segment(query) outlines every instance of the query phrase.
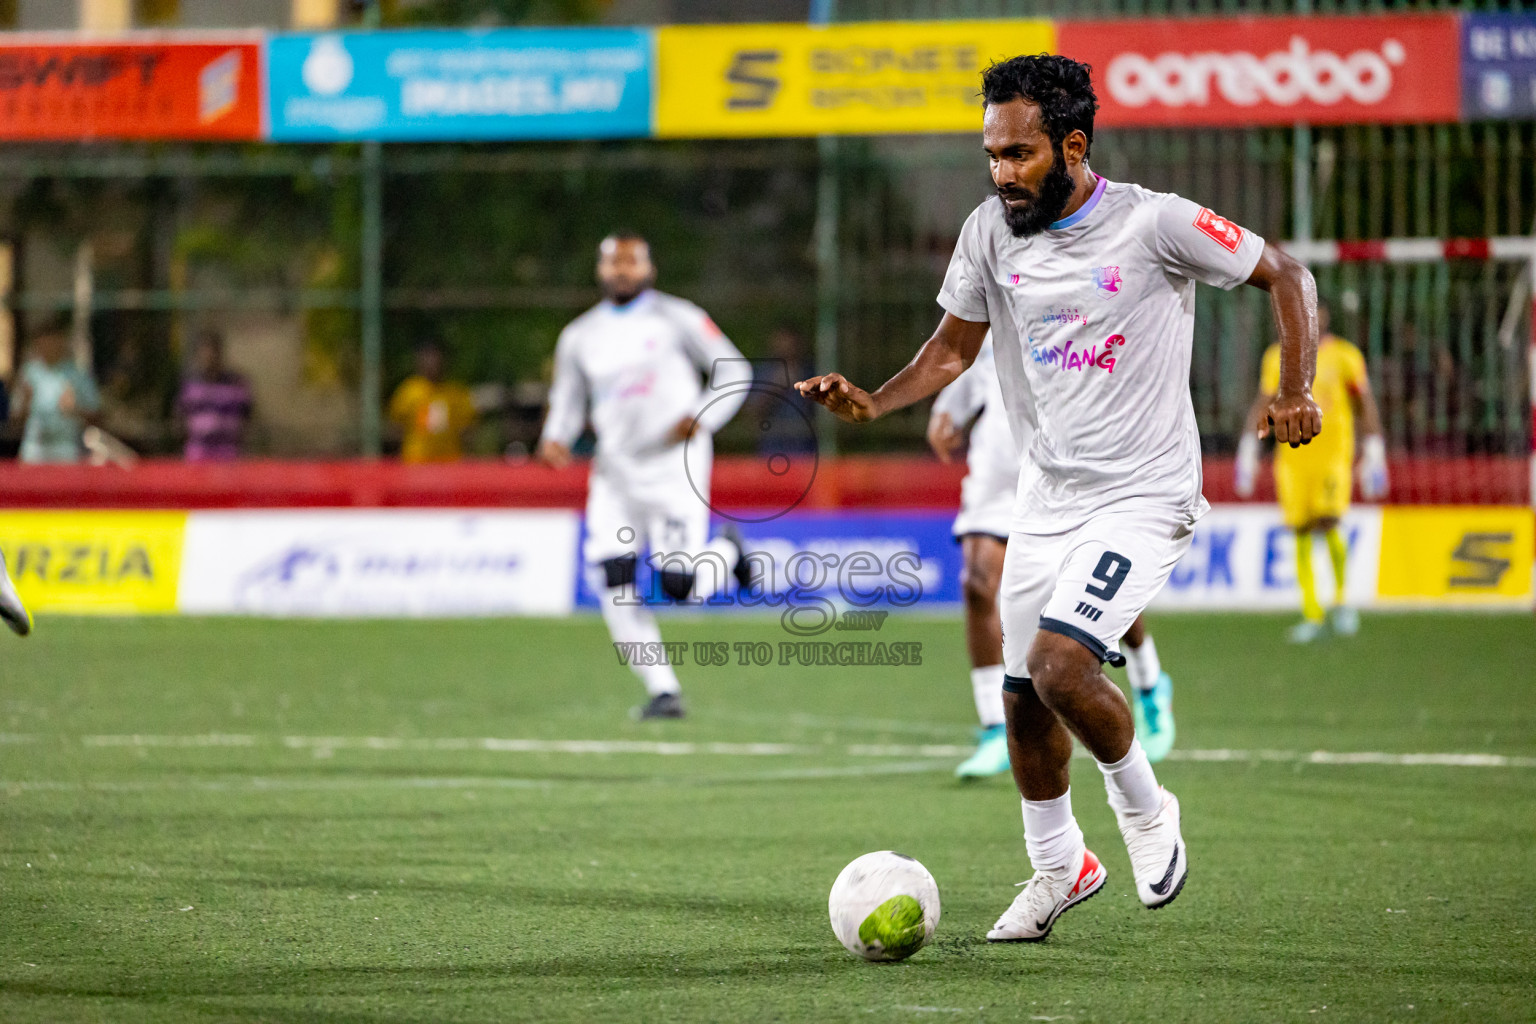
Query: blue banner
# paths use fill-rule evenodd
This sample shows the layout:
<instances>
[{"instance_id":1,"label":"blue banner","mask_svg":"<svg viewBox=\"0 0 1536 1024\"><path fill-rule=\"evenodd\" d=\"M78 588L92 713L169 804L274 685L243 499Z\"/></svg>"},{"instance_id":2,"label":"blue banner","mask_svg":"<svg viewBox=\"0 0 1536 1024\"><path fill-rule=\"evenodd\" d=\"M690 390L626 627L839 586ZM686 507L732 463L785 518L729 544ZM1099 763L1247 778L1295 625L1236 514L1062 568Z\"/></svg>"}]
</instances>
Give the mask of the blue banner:
<instances>
[{"instance_id":1,"label":"blue banner","mask_svg":"<svg viewBox=\"0 0 1536 1024\"><path fill-rule=\"evenodd\" d=\"M1462 26L1462 95L1463 117L1468 120L1503 119L1525 119L1536 117L1536 14L1473 14L1464 16Z\"/></svg>"},{"instance_id":2,"label":"blue banner","mask_svg":"<svg viewBox=\"0 0 1536 1024\"><path fill-rule=\"evenodd\" d=\"M651 130L652 48L650 33L629 29L584 28L350 33L275 36L269 41L268 118L271 138L277 141L322 141L346 139L393 141L598 138L646 136Z\"/></svg>"},{"instance_id":3,"label":"blue banner","mask_svg":"<svg viewBox=\"0 0 1536 1024\"><path fill-rule=\"evenodd\" d=\"M760 585L743 598L731 583L724 594L708 602L691 604L692 610L745 610L780 614L798 607L794 620L809 636L825 630L836 630L846 613L865 610L895 612L918 605L955 604L961 600L959 546L950 535L954 513L912 511L888 512L835 512L794 511L764 524L740 523L746 549L759 571ZM671 606L647 569L642 568L634 592L649 605ZM578 573L577 606L597 608L589 571Z\"/></svg>"}]
</instances>

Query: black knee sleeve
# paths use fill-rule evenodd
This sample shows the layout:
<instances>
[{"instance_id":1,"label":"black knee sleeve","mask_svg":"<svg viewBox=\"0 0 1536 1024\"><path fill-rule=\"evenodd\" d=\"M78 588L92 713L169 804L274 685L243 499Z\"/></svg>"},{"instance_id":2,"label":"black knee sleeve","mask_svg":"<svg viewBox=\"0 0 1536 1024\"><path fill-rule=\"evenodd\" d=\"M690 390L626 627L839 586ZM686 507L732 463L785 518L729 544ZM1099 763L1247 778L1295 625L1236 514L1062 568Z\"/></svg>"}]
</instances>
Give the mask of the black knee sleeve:
<instances>
[{"instance_id":1,"label":"black knee sleeve","mask_svg":"<svg viewBox=\"0 0 1536 1024\"><path fill-rule=\"evenodd\" d=\"M680 572L663 569L660 573L660 583L662 591L674 601L679 602L687 600L692 593L695 577L693 573Z\"/></svg>"},{"instance_id":2,"label":"black knee sleeve","mask_svg":"<svg viewBox=\"0 0 1536 1024\"><path fill-rule=\"evenodd\" d=\"M637 555L629 554L605 560L600 563L604 571L608 588L615 588L629 585L635 582L637 575Z\"/></svg>"}]
</instances>

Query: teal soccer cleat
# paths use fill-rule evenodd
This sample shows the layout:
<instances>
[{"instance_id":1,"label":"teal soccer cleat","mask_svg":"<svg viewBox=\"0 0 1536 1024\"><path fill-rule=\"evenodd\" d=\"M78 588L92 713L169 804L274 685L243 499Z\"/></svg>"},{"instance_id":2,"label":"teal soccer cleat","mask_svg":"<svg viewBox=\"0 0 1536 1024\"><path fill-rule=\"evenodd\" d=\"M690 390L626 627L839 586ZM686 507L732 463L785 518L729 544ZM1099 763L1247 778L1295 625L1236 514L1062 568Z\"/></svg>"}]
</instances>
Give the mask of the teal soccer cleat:
<instances>
[{"instance_id":1,"label":"teal soccer cleat","mask_svg":"<svg viewBox=\"0 0 1536 1024\"><path fill-rule=\"evenodd\" d=\"M1007 772L1010 766L1005 725L999 724L982 730L976 751L955 770L956 777L963 779L982 778Z\"/></svg>"},{"instance_id":2,"label":"teal soccer cleat","mask_svg":"<svg viewBox=\"0 0 1536 1024\"><path fill-rule=\"evenodd\" d=\"M1173 748L1176 730L1172 707L1172 682L1167 672L1161 672L1153 689L1146 691L1135 691L1132 707L1136 735L1151 764L1164 760Z\"/></svg>"}]
</instances>

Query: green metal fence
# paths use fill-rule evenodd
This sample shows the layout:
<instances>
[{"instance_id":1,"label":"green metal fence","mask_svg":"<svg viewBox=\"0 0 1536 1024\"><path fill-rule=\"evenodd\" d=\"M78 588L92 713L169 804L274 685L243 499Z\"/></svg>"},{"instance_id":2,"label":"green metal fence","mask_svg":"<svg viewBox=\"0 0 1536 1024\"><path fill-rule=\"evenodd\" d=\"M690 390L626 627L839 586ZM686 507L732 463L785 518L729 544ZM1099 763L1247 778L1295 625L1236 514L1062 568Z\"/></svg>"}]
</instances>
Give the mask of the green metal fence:
<instances>
[{"instance_id":1,"label":"green metal fence","mask_svg":"<svg viewBox=\"0 0 1536 1024\"><path fill-rule=\"evenodd\" d=\"M976 137L962 135L798 140L376 147L377 160L361 147L13 146L0 156L0 233L18 245L17 289L8 304L24 314L73 307L78 299L63 268L81 241L91 241L96 269L91 313L99 364L130 440L150 451L171 451L170 404L184 339L193 328L268 319L304 349L303 386L327 390L347 414L307 429L302 418L257 435L255 450L291 455L370 451L379 398L408 371L411 345L427 337L449 342L457 376L505 386L509 399L477 437L484 454L527 443L537 425L540 388L559 328L597 297L591 279L594 242L614 226L634 227L653 237L664 287L702 303L749 354L764 355L788 332L859 381L876 384L907 361L939 317L934 298L961 222L990 189ZM1536 124L1290 129L1101 131L1091 161L1106 176L1188 195L1273 240L1530 235L1536 223ZM1468 260L1460 263L1319 267L1320 290L1334 302L1336 328L1368 351L1394 448L1427 453L1528 451L1528 306L1518 314L1513 345L1499 337L1520 267ZM1192 386L1202 430L1212 451L1232 446L1271 333L1265 297L1247 288L1229 294L1201 288ZM1444 4L1041 3L838 0L838 19L1444 9ZM827 444L841 450L920 448L926 412L914 408L868 430L828 429ZM367 357L368 310L377 309L378 362ZM723 449L749 442L741 426L722 437ZM1298 152L1306 188L1297 190Z\"/></svg>"}]
</instances>

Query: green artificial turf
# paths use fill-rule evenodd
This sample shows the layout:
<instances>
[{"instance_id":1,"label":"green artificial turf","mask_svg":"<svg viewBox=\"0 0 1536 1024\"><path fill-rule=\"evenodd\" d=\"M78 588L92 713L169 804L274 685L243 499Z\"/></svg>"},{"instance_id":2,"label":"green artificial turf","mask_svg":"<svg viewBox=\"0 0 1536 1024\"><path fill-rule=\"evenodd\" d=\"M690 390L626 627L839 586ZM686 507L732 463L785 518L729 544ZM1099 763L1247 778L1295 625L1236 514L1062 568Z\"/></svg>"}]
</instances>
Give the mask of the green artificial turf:
<instances>
[{"instance_id":1,"label":"green artificial turf","mask_svg":"<svg viewBox=\"0 0 1536 1024\"><path fill-rule=\"evenodd\" d=\"M1181 754L1234 759L1168 761L1158 772L1181 799L1193 868L1182 897L1154 914L1136 902L1127 860L1091 761L1074 761L1076 811L1110 878L1102 895L1065 916L1044 945L988 945L981 938L1027 876L1017 797L1004 777L963 786L950 777L974 720L958 620L895 615L877 639L922 643L921 667L683 667L690 717L682 722L635 724L626 713L642 694L595 620L382 623L47 619L26 642L0 636L0 1021L34 1021L1073 1021L1510 1021L1536 1018L1536 630L1528 616L1367 616L1360 637L1300 650L1284 644L1281 617L1167 615L1151 623L1176 689ZM918 857L939 880L944 912L934 943L903 964L875 965L852 959L831 936L825 898L834 876L853 856L887 847ZM787 637L771 619L666 621L669 640L777 642ZM1309 752L1494 754L1517 759L1492 766L1312 763ZM633 747L561 747L566 740L628 741Z\"/></svg>"}]
</instances>

